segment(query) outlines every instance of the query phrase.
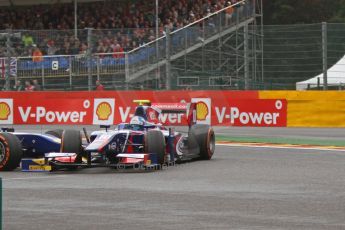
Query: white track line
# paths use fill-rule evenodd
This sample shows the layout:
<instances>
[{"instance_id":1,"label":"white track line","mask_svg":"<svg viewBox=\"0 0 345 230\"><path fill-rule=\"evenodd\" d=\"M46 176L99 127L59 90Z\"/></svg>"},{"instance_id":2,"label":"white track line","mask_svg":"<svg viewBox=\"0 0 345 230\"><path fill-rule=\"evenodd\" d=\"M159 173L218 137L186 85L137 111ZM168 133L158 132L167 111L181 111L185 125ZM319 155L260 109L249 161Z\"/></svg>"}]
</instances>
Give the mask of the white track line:
<instances>
[{"instance_id":1,"label":"white track line","mask_svg":"<svg viewBox=\"0 0 345 230\"><path fill-rule=\"evenodd\" d=\"M263 148L282 149L287 149L306 150L311 150L326 151L345 152L345 149L336 149L328 148L312 147L308 147L290 146L280 146L262 145L255 145L237 144L227 144L219 143L215 145L223 146L234 147L238 147L257 148Z\"/></svg>"},{"instance_id":2,"label":"white track line","mask_svg":"<svg viewBox=\"0 0 345 230\"><path fill-rule=\"evenodd\" d=\"M67 177L69 175L55 175L57 176L52 175L50 176L46 176L30 177L26 177L10 178L2 178L2 181L20 180L26 180L41 179L54 179L58 177L59 178L63 177Z\"/></svg>"}]
</instances>

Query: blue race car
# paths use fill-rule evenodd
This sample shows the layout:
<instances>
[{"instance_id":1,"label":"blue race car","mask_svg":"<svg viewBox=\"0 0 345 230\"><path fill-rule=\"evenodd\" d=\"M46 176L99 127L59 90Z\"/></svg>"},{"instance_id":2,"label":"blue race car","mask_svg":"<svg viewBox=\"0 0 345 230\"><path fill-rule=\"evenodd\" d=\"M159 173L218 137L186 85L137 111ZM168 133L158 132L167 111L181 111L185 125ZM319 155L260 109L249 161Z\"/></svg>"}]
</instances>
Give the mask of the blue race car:
<instances>
[{"instance_id":1,"label":"blue race car","mask_svg":"<svg viewBox=\"0 0 345 230\"><path fill-rule=\"evenodd\" d=\"M108 167L120 169L136 167L154 169L160 169L164 165L169 165L195 159L199 159L210 160L214 154L215 148L215 135L213 129L208 125L204 125L196 124L196 103L176 103L152 104L146 100L139 100L134 116L129 123L123 123L119 124L111 131L108 126L105 130L92 132L89 138L84 131L87 141L86 145L82 143L81 134L79 130L66 130L60 133L53 131L43 134L4 133L0 133L0 170L12 170L17 167L22 157L44 157L45 164L49 166L51 170L69 169L99 167ZM159 123L158 116L162 113L173 113L177 114L186 113L189 127L187 135L176 131L172 128L168 128Z\"/></svg>"},{"instance_id":2,"label":"blue race car","mask_svg":"<svg viewBox=\"0 0 345 230\"><path fill-rule=\"evenodd\" d=\"M34 159L44 158L45 154L50 152L71 151L76 151L79 149L71 149L71 146L68 147L61 144L62 137L64 132L68 135L65 138L69 135L69 130L64 131L59 129L55 130L48 131L44 134L34 133L14 132L14 129L3 128L0 134L0 171L11 171L18 167L20 163L23 158ZM78 147L82 142L78 143Z\"/></svg>"}]
</instances>

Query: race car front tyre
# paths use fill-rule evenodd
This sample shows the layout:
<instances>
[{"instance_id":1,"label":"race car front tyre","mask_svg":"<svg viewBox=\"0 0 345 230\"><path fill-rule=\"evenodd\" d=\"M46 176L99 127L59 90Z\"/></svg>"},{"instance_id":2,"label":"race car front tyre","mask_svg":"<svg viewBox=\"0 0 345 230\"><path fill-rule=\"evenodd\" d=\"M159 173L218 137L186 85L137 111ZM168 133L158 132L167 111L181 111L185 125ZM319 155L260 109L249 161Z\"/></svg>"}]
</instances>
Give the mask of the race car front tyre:
<instances>
[{"instance_id":1,"label":"race car front tyre","mask_svg":"<svg viewBox=\"0 0 345 230\"><path fill-rule=\"evenodd\" d=\"M20 163L23 154L20 140L14 135L10 133L0 133L0 171L11 171L18 167Z\"/></svg>"},{"instance_id":2,"label":"race car front tyre","mask_svg":"<svg viewBox=\"0 0 345 230\"><path fill-rule=\"evenodd\" d=\"M212 157L215 151L215 135L213 130L209 125L201 124L196 124L191 127L189 134L189 140L191 141L193 140L197 142L199 146L200 150L200 158L204 160L210 160Z\"/></svg>"},{"instance_id":3,"label":"race car front tyre","mask_svg":"<svg viewBox=\"0 0 345 230\"><path fill-rule=\"evenodd\" d=\"M156 153L157 155L157 160L159 165L163 165L165 162L165 150L166 146L164 137L162 132L158 130L150 130L146 133L145 138L145 151L148 153Z\"/></svg>"},{"instance_id":4,"label":"race car front tyre","mask_svg":"<svg viewBox=\"0 0 345 230\"><path fill-rule=\"evenodd\" d=\"M82 161L82 141L81 134L79 130L64 130L63 134L62 132L61 145L60 152L72 153L76 153L77 155L77 157L74 163L81 163Z\"/></svg>"},{"instance_id":5,"label":"race car front tyre","mask_svg":"<svg viewBox=\"0 0 345 230\"><path fill-rule=\"evenodd\" d=\"M53 136L61 139L62 137L63 131L65 130L60 129L56 129L54 130L49 130L44 133L50 135L52 135Z\"/></svg>"}]
</instances>

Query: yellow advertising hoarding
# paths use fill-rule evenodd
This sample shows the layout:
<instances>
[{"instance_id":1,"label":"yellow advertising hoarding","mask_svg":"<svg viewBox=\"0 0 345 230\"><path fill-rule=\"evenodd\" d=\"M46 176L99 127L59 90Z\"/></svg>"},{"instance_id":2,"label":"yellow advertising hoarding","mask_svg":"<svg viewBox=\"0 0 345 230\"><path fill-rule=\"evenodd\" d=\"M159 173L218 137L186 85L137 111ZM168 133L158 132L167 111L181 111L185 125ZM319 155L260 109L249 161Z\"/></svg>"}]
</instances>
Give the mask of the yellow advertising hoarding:
<instances>
[{"instance_id":1,"label":"yellow advertising hoarding","mask_svg":"<svg viewBox=\"0 0 345 230\"><path fill-rule=\"evenodd\" d=\"M259 99L287 99L287 126L290 127L345 127L345 92L339 91L259 91Z\"/></svg>"}]
</instances>

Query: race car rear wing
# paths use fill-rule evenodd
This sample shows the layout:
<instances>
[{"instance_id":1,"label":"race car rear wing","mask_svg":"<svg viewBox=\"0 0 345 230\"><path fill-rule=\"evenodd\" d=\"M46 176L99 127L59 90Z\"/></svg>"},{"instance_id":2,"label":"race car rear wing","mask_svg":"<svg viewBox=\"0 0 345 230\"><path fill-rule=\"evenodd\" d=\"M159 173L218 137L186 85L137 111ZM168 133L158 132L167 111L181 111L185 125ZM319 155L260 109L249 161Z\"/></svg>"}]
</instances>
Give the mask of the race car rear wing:
<instances>
[{"instance_id":1,"label":"race car rear wing","mask_svg":"<svg viewBox=\"0 0 345 230\"><path fill-rule=\"evenodd\" d=\"M147 108L146 111L146 116L148 120L148 121L155 122L159 122L159 114L186 114L187 116L187 122L189 127L190 127L195 124L196 124L196 115L197 113L196 108L196 103L152 103L150 102L152 101L144 99L146 100L134 100L133 102L139 105Z\"/></svg>"},{"instance_id":2,"label":"race car rear wing","mask_svg":"<svg viewBox=\"0 0 345 230\"><path fill-rule=\"evenodd\" d=\"M148 116L149 118L158 117L158 115L162 113L179 114L186 114L187 116L187 122L189 127L190 127L195 124L196 124L196 103L152 103L150 108L148 111ZM155 113L153 117L152 113Z\"/></svg>"},{"instance_id":3,"label":"race car rear wing","mask_svg":"<svg viewBox=\"0 0 345 230\"><path fill-rule=\"evenodd\" d=\"M151 104L151 107L159 111L161 112L159 113L186 113L189 108L189 104L187 103L155 103Z\"/></svg>"}]
</instances>

